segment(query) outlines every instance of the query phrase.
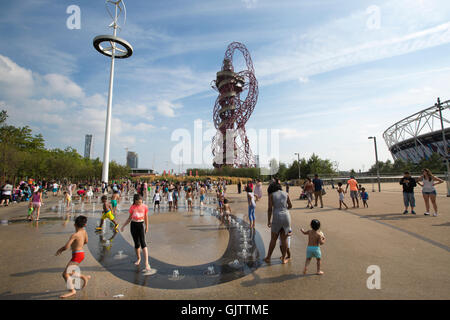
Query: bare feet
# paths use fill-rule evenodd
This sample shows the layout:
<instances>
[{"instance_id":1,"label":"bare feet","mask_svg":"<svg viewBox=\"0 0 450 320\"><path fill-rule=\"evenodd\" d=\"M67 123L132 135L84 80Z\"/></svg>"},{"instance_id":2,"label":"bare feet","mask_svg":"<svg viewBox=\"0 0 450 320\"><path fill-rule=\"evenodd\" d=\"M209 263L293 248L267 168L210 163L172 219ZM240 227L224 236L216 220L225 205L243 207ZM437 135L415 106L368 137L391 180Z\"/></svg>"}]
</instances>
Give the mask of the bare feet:
<instances>
[{"instance_id":1,"label":"bare feet","mask_svg":"<svg viewBox=\"0 0 450 320\"><path fill-rule=\"evenodd\" d=\"M325 273L323 271L319 271L315 274L319 275L323 275Z\"/></svg>"},{"instance_id":2,"label":"bare feet","mask_svg":"<svg viewBox=\"0 0 450 320\"><path fill-rule=\"evenodd\" d=\"M284 259L283 261L282 259L282 264L285 264L289 262L289 259Z\"/></svg>"},{"instance_id":3,"label":"bare feet","mask_svg":"<svg viewBox=\"0 0 450 320\"><path fill-rule=\"evenodd\" d=\"M83 289L85 288L88 282L91 278L91 276L87 275L89 276L86 276L83 278L84 282L82 288Z\"/></svg>"},{"instance_id":4,"label":"bare feet","mask_svg":"<svg viewBox=\"0 0 450 320\"><path fill-rule=\"evenodd\" d=\"M72 289L72 290L65 294L60 296L61 299L64 299L75 295L76 294L76 290L74 289Z\"/></svg>"},{"instance_id":5,"label":"bare feet","mask_svg":"<svg viewBox=\"0 0 450 320\"><path fill-rule=\"evenodd\" d=\"M268 265L271 261L270 257L266 257L264 260L264 262L268 263Z\"/></svg>"},{"instance_id":6,"label":"bare feet","mask_svg":"<svg viewBox=\"0 0 450 320\"><path fill-rule=\"evenodd\" d=\"M303 273L304 274L308 273L307 272L307 268L305 266Z\"/></svg>"},{"instance_id":7,"label":"bare feet","mask_svg":"<svg viewBox=\"0 0 450 320\"><path fill-rule=\"evenodd\" d=\"M137 266L139 266L141 261L139 258L134 264Z\"/></svg>"}]
</instances>

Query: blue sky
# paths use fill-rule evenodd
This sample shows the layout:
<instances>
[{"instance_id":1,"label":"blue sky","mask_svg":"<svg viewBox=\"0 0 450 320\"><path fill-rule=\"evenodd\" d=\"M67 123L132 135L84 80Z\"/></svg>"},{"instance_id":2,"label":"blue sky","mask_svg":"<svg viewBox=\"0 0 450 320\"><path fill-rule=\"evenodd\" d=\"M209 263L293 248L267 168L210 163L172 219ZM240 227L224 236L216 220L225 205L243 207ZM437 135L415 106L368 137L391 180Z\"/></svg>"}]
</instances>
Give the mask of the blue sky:
<instances>
[{"instance_id":1,"label":"blue sky","mask_svg":"<svg viewBox=\"0 0 450 320\"><path fill-rule=\"evenodd\" d=\"M212 111L217 94L209 86L220 68L227 45L235 40L244 43L251 53L259 86L259 100L246 128L258 130L280 130L280 160L289 163L295 159L295 151L307 158L313 153L337 162L340 170L367 169L374 163L373 142L366 137L377 135L380 160L391 158L382 137L382 132L395 122L435 103L438 96L443 100L449 100L450 42L450 2L445 0L323 1L282 0L178 1L147 1L127 0L127 23L118 34L134 46L134 54L130 59L116 61L116 76L114 85L111 159L125 163L125 146L139 154L139 167L154 167L160 171L169 168L178 170L179 166L171 161L171 151L178 142L171 140L172 133L182 127L194 133L194 120L203 120L204 129L212 127ZM112 33L106 26L111 22L102 0L20 0L3 2L0 17L0 105L8 110L11 124L30 126L44 135L48 148L71 146L83 153L85 133L94 134L94 156L102 159L109 71L109 61L92 47L92 40L96 35ZM68 30L66 7L77 4L81 10L81 30ZM373 6L379 10L379 25L374 26ZM236 70L242 65L242 58L235 54ZM184 163L185 167L210 165ZM253 150L257 151L257 142L251 141ZM208 148L208 141L204 141L202 149Z\"/></svg>"}]
</instances>

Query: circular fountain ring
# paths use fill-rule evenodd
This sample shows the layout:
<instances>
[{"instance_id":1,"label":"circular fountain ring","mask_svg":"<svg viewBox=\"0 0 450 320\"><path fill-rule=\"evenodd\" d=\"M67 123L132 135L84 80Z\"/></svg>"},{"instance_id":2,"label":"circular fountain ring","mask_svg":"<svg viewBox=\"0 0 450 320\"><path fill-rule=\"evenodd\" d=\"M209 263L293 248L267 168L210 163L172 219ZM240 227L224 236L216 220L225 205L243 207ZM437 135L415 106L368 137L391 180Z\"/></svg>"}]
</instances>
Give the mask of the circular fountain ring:
<instances>
[{"instance_id":1,"label":"circular fountain ring","mask_svg":"<svg viewBox=\"0 0 450 320\"><path fill-rule=\"evenodd\" d=\"M252 231L247 240L252 241L252 246L248 248L248 252L243 262L238 253L242 252L240 239L241 231L237 228L231 225L228 229L229 235L228 245L223 255L216 260L201 265L189 266L179 266L167 263L157 259L149 255L149 260L151 267L157 269L158 273L150 277L138 271L131 261L113 259L116 254L104 249L104 248L94 241L89 241L88 246L91 253L100 263L104 268L120 279L139 285L159 289L187 289L202 288L216 285L236 280L254 272L263 264L262 259L264 256L265 250L263 241L257 230ZM134 247L118 233L115 237L114 244L128 256L133 258L134 252ZM90 219L86 228L92 240L95 236L95 231L96 221ZM171 277L174 269L179 270L180 278L175 281ZM214 273L221 276L208 275L205 271L212 266L216 272ZM231 216L242 225L248 226L246 222L234 216ZM238 258L239 264L230 264L230 261L234 261ZM200 211L200 207L194 207L193 209ZM221 218L216 216L217 220Z\"/></svg>"}]
</instances>

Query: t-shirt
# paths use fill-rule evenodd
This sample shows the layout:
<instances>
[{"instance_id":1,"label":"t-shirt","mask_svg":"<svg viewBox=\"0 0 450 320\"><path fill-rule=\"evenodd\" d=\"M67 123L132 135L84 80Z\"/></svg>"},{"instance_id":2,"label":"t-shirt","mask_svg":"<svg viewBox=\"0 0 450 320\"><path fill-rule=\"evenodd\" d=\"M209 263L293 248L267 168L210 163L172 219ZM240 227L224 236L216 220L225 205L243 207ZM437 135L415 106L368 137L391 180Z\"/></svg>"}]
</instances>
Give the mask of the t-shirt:
<instances>
[{"instance_id":1,"label":"t-shirt","mask_svg":"<svg viewBox=\"0 0 450 320\"><path fill-rule=\"evenodd\" d=\"M323 182L322 180L318 178L314 178L312 181L314 185L314 190L316 191L320 191L322 190Z\"/></svg>"},{"instance_id":2,"label":"t-shirt","mask_svg":"<svg viewBox=\"0 0 450 320\"><path fill-rule=\"evenodd\" d=\"M58 184L56 183L53 184L53 189L57 189L58 188Z\"/></svg>"},{"instance_id":3,"label":"t-shirt","mask_svg":"<svg viewBox=\"0 0 450 320\"><path fill-rule=\"evenodd\" d=\"M350 185L350 191L358 191L358 184L356 180L355 179L351 179L347 181L347 184Z\"/></svg>"},{"instance_id":4,"label":"t-shirt","mask_svg":"<svg viewBox=\"0 0 450 320\"><path fill-rule=\"evenodd\" d=\"M154 196L154 201L160 201L160 194L159 193L155 193Z\"/></svg>"},{"instance_id":5,"label":"t-shirt","mask_svg":"<svg viewBox=\"0 0 450 320\"><path fill-rule=\"evenodd\" d=\"M134 204L130 207L129 212L131 215L132 221L139 222L144 221L144 219L148 212L148 208L145 204L139 205L134 205Z\"/></svg>"},{"instance_id":6,"label":"t-shirt","mask_svg":"<svg viewBox=\"0 0 450 320\"><path fill-rule=\"evenodd\" d=\"M11 195L11 194L13 187L12 185L8 184L6 184L3 188L3 194L6 195Z\"/></svg>"},{"instance_id":7,"label":"t-shirt","mask_svg":"<svg viewBox=\"0 0 450 320\"><path fill-rule=\"evenodd\" d=\"M361 199L364 200L368 200L369 196L367 192L361 192Z\"/></svg>"},{"instance_id":8,"label":"t-shirt","mask_svg":"<svg viewBox=\"0 0 450 320\"><path fill-rule=\"evenodd\" d=\"M403 177L400 181L400 183L403 187L403 192L412 193L414 192L414 187L416 187L416 181L414 178L410 177L406 178L407 177Z\"/></svg>"}]
</instances>

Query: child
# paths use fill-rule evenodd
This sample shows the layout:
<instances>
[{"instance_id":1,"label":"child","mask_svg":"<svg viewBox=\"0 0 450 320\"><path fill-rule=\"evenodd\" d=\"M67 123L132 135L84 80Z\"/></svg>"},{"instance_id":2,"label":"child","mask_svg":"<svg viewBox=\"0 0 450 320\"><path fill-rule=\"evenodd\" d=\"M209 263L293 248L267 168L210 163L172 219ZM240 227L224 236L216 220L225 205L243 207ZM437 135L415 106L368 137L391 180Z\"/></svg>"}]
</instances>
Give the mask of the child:
<instances>
[{"instance_id":1,"label":"child","mask_svg":"<svg viewBox=\"0 0 450 320\"><path fill-rule=\"evenodd\" d=\"M337 191L339 195L339 210L343 209L342 208L342 204L344 205L347 210L348 208L348 207L344 202L344 196L345 192L343 188L342 187L342 183L340 182L339 181Z\"/></svg>"},{"instance_id":2,"label":"child","mask_svg":"<svg viewBox=\"0 0 450 320\"><path fill-rule=\"evenodd\" d=\"M141 252L140 254L141 247L144 254L145 269L141 270L144 272L152 272L148 260L148 250L145 239L145 235L148 230L148 207L143 203L141 194L134 194L133 205L130 207L129 212L130 216L124 224L121 230L123 232L125 227L131 222L130 229L134 241L137 260L134 265L139 266L141 261Z\"/></svg>"},{"instance_id":3,"label":"child","mask_svg":"<svg viewBox=\"0 0 450 320\"><path fill-rule=\"evenodd\" d=\"M28 208L28 214L27 219L30 221L32 221L32 214L34 210L32 203L30 201Z\"/></svg>"},{"instance_id":4,"label":"child","mask_svg":"<svg viewBox=\"0 0 450 320\"><path fill-rule=\"evenodd\" d=\"M67 294L60 296L60 298L67 298L76 294L76 291L73 285L71 277L74 275L82 279L84 283L82 287L83 289L87 284L91 277L80 274L75 274L75 270L71 274L67 273L70 266L77 266L84 260L84 255L83 246L88 243L88 236L84 228L87 222L87 218L81 215L76 218L74 226L76 231L70 238L66 245L62 247L56 252L56 256L60 255L64 251L70 248L72 249L72 258L66 267L62 275L66 282L69 290Z\"/></svg>"},{"instance_id":5,"label":"child","mask_svg":"<svg viewBox=\"0 0 450 320\"><path fill-rule=\"evenodd\" d=\"M35 191L32 196L30 201L31 201L33 209L33 210L31 213L31 219L33 216L33 212L36 211L37 215L37 216L35 221L39 221L40 212L40 208L42 204L43 206L42 195L42 189L38 188L39 189L35 189Z\"/></svg>"},{"instance_id":6,"label":"child","mask_svg":"<svg viewBox=\"0 0 450 320\"><path fill-rule=\"evenodd\" d=\"M366 193L365 188L361 188L361 198L363 202L363 207L367 207L368 209L367 199L368 201L369 196L367 192Z\"/></svg>"},{"instance_id":7,"label":"child","mask_svg":"<svg viewBox=\"0 0 450 320\"><path fill-rule=\"evenodd\" d=\"M68 208L69 210L71 199L71 197L69 193L65 191L64 194L64 202L67 210Z\"/></svg>"},{"instance_id":8,"label":"child","mask_svg":"<svg viewBox=\"0 0 450 320\"><path fill-rule=\"evenodd\" d=\"M191 188L188 188L186 195L186 198L188 206L188 211L192 211L192 193Z\"/></svg>"},{"instance_id":9,"label":"child","mask_svg":"<svg viewBox=\"0 0 450 320\"><path fill-rule=\"evenodd\" d=\"M156 188L156 191L153 197L154 205L154 212L156 208L156 206L158 206L158 212L160 209L160 202L161 198L159 188Z\"/></svg>"},{"instance_id":10,"label":"child","mask_svg":"<svg viewBox=\"0 0 450 320\"><path fill-rule=\"evenodd\" d=\"M302 273L306 274L308 265L314 256L317 260L317 275L321 275L325 273L320 270L321 260L321 254L320 245L325 244L325 238L322 232L319 231L320 227L320 221L316 219L311 221L311 226L312 230L305 231L302 227L301 232L309 237L308 243L306 260L305 265L304 272Z\"/></svg>"},{"instance_id":11,"label":"child","mask_svg":"<svg viewBox=\"0 0 450 320\"><path fill-rule=\"evenodd\" d=\"M291 258L290 247L292 233L292 229L289 229L289 231L287 235L287 245L286 260L289 260ZM282 242L280 237L280 250L282 253ZM279 258L282 260L282 257Z\"/></svg>"},{"instance_id":12,"label":"child","mask_svg":"<svg viewBox=\"0 0 450 320\"><path fill-rule=\"evenodd\" d=\"M220 188L217 192L218 209L218 210L221 216L222 214L223 216L223 204L224 198L223 194L220 190Z\"/></svg>"},{"instance_id":13,"label":"child","mask_svg":"<svg viewBox=\"0 0 450 320\"><path fill-rule=\"evenodd\" d=\"M224 213L223 220L229 222L230 222L231 208L229 204L229 200L228 199L224 199Z\"/></svg>"},{"instance_id":14,"label":"child","mask_svg":"<svg viewBox=\"0 0 450 320\"><path fill-rule=\"evenodd\" d=\"M173 191L171 188L168 192L168 199L169 207L169 211L172 211L173 203Z\"/></svg>"},{"instance_id":15,"label":"child","mask_svg":"<svg viewBox=\"0 0 450 320\"><path fill-rule=\"evenodd\" d=\"M102 215L100 224L97 228L96 226L96 230L102 230L102 227L105 219L108 219L114 223L114 231L117 232L119 224L115 221L115 218L112 212L112 210L111 205L107 203L107 196L105 195L104 194L101 198L101 200L103 204L103 215Z\"/></svg>"},{"instance_id":16,"label":"child","mask_svg":"<svg viewBox=\"0 0 450 320\"><path fill-rule=\"evenodd\" d=\"M114 191L112 196L111 199L111 207L112 205L113 214L116 215L117 213L117 207L118 203L120 200L119 191Z\"/></svg>"}]
</instances>

